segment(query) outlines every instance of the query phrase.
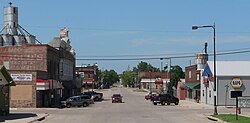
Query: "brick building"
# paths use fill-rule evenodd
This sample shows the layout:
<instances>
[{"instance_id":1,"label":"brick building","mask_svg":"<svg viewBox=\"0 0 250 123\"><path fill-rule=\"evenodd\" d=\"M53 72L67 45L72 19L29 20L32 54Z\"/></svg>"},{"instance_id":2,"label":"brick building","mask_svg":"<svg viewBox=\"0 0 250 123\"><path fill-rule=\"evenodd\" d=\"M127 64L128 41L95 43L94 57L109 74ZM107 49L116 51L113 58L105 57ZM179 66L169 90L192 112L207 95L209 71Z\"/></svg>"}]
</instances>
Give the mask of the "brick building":
<instances>
[{"instance_id":1,"label":"brick building","mask_svg":"<svg viewBox=\"0 0 250 123\"><path fill-rule=\"evenodd\" d=\"M75 51L71 48L68 36L68 31L64 29L60 31L61 33L59 40L52 41L52 44L59 44L58 46L54 45L42 44L36 44L37 41L34 36L29 33L18 24L18 7L13 7L10 2L10 6L4 8L4 27L0 35L0 65L4 65L8 70L16 84L17 85L10 88L10 107L41 107L58 106L61 98L70 96L77 93L77 83L75 83L74 69L75 65Z\"/></svg>"},{"instance_id":2,"label":"brick building","mask_svg":"<svg viewBox=\"0 0 250 123\"><path fill-rule=\"evenodd\" d=\"M59 97L52 94L58 94L56 89L62 89L62 87L58 81L59 79L59 64L60 58L59 51L54 48L47 45L35 45L37 44L29 45L28 44L21 46L12 46L0 47L0 53L1 51L0 58L1 56L0 63L7 68L16 84L16 86L11 87L10 106L13 107L31 107L48 106L53 103L50 100L51 95L53 95L53 98L59 98ZM46 87L46 83L48 83L48 87Z\"/></svg>"},{"instance_id":3,"label":"brick building","mask_svg":"<svg viewBox=\"0 0 250 123\"><path fill-rule=\"evenodd\" d=\"M166 91L167 84L169 81L169 73L165 72L139 72L138 75L140 82L141 85L139 86L143 89L151 90L153 91L162 90L160 91L164 90Z\"/></svg>"},{"instance_id":4,"label":"brick building","mask_svg":"<svg viewBox=\"0 0 250 123\"><path fill-rule=\"evenodd\" d=\"M99 87L98 78L98 65L96 64L93 65L83 65L79 67L76 67L76 75L81 76L82 87L82 91L84 91L85 88L87 90L97 88Z\"/></svg>"},{"instance_id":5,"label":"brick building","mask_svg":"<svg viewBox=\"0 0 250 123\"><path fill-rule=\"evenodd\" d=\"M186 95L186 99L196 99L200 100L200 83L201 77L200 70L197 70L197 65L190 65L192 66L185 67L185 83Z\"/></svg>"}]
</instances>

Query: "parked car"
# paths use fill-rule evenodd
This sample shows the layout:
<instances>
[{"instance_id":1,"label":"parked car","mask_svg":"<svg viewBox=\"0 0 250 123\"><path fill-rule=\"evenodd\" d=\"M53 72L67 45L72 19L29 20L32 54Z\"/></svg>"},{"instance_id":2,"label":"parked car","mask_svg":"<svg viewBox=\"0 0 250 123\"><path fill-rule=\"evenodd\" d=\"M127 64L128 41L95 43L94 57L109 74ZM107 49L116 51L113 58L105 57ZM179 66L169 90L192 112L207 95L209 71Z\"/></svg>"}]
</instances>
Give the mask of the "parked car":
<instances>
[{"instance_id":1,"label":"parked car","mask_svg":"<svg viewBox=\"0 0 250 123\"><path fill-rule=\"evenodd\" d=\"M152 97L157 95L155 94L149 94L145 96L146 101L147 100L151 100Z\"/></svg>"},{"instance_id":2,"label":"parked car","mask_svg":"<svg viewBox=\"0 0 250 123\"><path fill-rule=\"evenodd\" d=\"M94 104L94 101L91 97L91 96L83 94L80 94L82 95L78 95L82 98L80 99L85 99L88 103L89 104Z\"/></svg>"},{"instance_id":3,"label":"parked car","mask_svg":"<svg viewBox=\"0 0 250 123\"><path fill-rule=\"evenodd\" d=\"M112 103L117 102L122 103L122 98L121 94L113 94L111 98L112 98Z\"/></svg>"},{"instance_id":4,"label":"parked car","mask_svg":"<svg viewBox=\"0 0 250 123\"><path fill-rule=\"evenodd\" d=\"M61 101L61 107L65 107L69 108L73 106L77 106L79 107L81 106L86 107L93 102L91 102L91 99L88 99L89 97L82 95L77 95L79 96L74 96L70 97L65 101Z\"/></svg>"},{"instance_id":5,"label":"parked car","mask_svg":"<svg viewBox=\"0 0 250 123\"><path fill-rule=\"evenodd\" d=\"M154 105L157 105L159 102L161 105L165 105L166 102L168 106L169 105L171 105L169 104L174 103L176 105L180 104L179 103L179 99L169 94L160 94L157 96L153 96L151 100Z\"/></svg>"},{"instance_id":6,"label":"parked car","mask_svg":"<svg viewBox=\"0 0 250 123\"><path fill-rule=\"evenodd\" d=\"M91 96L91 98L95 101L99 101L103 100L103 93L101 93L93 91L86 91L88 92L84 92L83 94Z\"/></svg>"}]
</instances>

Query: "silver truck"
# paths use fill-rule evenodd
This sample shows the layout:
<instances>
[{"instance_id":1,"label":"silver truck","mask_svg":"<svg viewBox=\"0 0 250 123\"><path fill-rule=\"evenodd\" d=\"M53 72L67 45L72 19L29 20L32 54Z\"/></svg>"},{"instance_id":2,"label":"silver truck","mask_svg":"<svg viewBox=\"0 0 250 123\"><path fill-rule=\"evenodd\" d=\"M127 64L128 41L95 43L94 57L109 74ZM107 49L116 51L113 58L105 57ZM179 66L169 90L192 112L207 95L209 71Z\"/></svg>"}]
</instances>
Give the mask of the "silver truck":
<instances>
[{"instance_id":1,"label":"silver truck","mask_svg":"<svg viewBox=\"0 0 250 123\"><path fill-rule=\"evenodd\" d=\"M89 105L94 103L93 99L92 99L87 95L77 95L79 96L74 96L70 97L65 101L61 101L61 107L65 107L69 108L73 106L76 106L81 107L81 106L85 107L89 106Z\"/></svg>"}]
</instances>

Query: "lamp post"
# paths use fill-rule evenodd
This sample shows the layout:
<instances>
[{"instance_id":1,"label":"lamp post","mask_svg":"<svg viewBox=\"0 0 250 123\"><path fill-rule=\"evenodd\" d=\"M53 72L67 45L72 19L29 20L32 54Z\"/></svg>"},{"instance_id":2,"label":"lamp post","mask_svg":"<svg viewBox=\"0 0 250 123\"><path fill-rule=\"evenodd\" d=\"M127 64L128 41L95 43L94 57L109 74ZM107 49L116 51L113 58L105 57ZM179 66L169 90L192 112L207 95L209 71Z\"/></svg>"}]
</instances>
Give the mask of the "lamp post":
<instances>
[{"instance_id":1,"label":"lamp post","mask_svg":"<svg viewBox=\"0 0 250 123\"><path fill-rule=\"evenodd\" d=\"M213 29L213 33L214 47L214 88L213 89L215 94L216 92L216 83L217 85L216 80L216 47L215 49L216 44L214 43L216 43L215 38L215 22L214 25L200 26L192 26L192 30L196 30L200 28L212 28ZM218 115L217 110L216 99L216 95L214 95L214 115Z\"/></svg>"},{"instance_id":2,"label":"lamp post","mask_svg":"<svg viewBox=\"0 0 250 123\"><path fill-rule=\"evenodd\" d=\"M169 61L170 67L169 68L169 72L168 70L169 74L169 83L171 83L171 58L170 57L168 58L160 58L163 59L168 59ZM168 69L168 65L166 63L166 67L165 65L164 70ZM167 90L168 84L166 80L166 82L166 92L167 94ZM167 76L168 76L168 75L167 74Z\"/></svg>"},{"instance_id":3,"label":"lamp post","mask_svg":"<svg viewBox=\"0 0 250 123\"><path fill-rule=\"evenodd\" d=\"M149 82L150 90L150 94L152 94L152 90L151 79L151 71L149 71L150 73L150 84Z\"/></svg>"},{"instance_id":4,"label":"lamp post","mask_svg":"<svg viewBox=\"0 0 250 123\"><path fill-rule=\"evenodd\" d=\"M162 62L163 58L160 58L161 64L161 66L160 71L163 72L163 60Z\"/></svg>"}]
</instances>

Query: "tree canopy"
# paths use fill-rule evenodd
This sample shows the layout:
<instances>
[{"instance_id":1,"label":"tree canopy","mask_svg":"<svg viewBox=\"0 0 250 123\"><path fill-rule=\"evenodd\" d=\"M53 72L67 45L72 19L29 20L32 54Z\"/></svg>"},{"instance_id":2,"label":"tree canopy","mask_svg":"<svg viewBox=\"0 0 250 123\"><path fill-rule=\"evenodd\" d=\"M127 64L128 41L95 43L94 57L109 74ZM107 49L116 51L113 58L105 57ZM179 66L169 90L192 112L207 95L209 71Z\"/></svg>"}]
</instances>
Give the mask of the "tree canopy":
<instances>
[{"instance_id":1,"label":"tree canopy","mask_svg":"<svg viewBox=\"0 0 250 123\"><path fill-rule=\"evenodd\" d=\"M101 71L99 69L99 78L98 76L100 83L101 81L104 88L108 88L115 83L119 81L119 76L116 71L112 70L107 71L109 70Z\"/></svg>"}]
</instances>

